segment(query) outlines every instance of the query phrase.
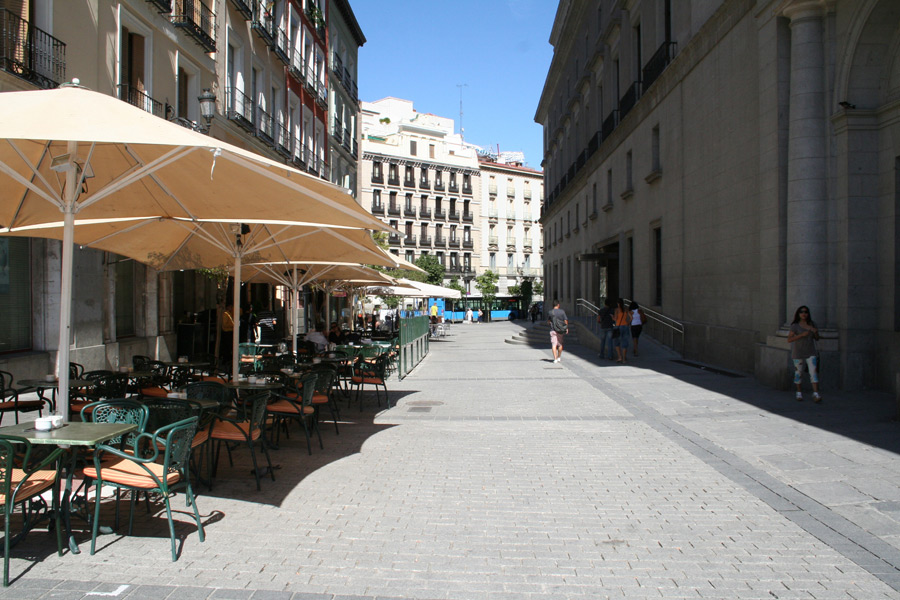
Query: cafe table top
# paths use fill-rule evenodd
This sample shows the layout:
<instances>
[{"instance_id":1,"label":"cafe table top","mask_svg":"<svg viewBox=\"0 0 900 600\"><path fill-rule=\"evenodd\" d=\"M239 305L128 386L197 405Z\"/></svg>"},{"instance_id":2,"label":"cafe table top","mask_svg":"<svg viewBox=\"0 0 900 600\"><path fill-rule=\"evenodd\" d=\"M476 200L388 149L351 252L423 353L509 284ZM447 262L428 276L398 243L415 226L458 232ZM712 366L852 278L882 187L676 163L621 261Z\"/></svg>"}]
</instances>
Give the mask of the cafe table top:
<instances>
[{"instance_id":1,"label":"cafe table top","mask_svg":"<svg viewBox=\"0 0 900 600\"><path fill-rule=\"evenodd\" d=\"M19 380L17 384L27 387L46 389L54 388L58 388L59 384L58 378L51 381L44 379L27 379L25 380ZM69 379L69 388L78 388L91 387L95 386L95 382L90 380Z\"/></svg>"},{"instance_id":2,"label":"cafe table top","mask_svg":"<svg viewBox=\"0 0 900 600\"><path fill-rule=\"evenodd\" d=\"M231 389L265 391L283 388L283 384L277 383L263 382L251 383L248 381L244 381L234 382L230 380L225 383L225 386Z\"/></svg>"},{"instance_id":3,"label":"cafe table top","mask_svg":"<svg viewBox=\"0 0 900 600\"><path fill-rule=\"evenodd\" d=\"M28 439L33 444L46 444L76 446L93 446L105 441L122 435L137 429L136 424L118 423L106 423L72 422L64 423L62 427L48 431L39 431L34 428L34 422L0 427L0 434L7 435L14 435Z\"/></svg>"},{"instance_id":4,"label":"cafe table top","mask_svg":"<svg viewBox=\"0 0 900 600\"><path fill-rule=\"evenodd\" d=\"M189 361L183 362L175 361L163 362L167 367L182 368L206 368L211 367L212 363L208 361Z\"/></svg>"}]
</instances>

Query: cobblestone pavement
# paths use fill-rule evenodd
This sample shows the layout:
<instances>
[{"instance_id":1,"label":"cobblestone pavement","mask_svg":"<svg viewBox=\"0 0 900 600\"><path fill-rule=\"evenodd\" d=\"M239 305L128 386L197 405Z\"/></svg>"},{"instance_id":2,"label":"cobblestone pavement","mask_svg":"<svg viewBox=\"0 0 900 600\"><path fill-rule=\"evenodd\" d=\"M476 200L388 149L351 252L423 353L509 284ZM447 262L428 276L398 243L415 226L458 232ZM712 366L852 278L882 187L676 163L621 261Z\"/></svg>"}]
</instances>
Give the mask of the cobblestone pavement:
<instances>
[{"instance_id":1,"label":"cobblestone pavement","mask_svg":"<svg viewBox=\"0 0 900 600\"><path fill-rule=\"evenodd\" d=\"M602 360L586 348L571 344L558 365L551 362L549 347L505 344L523 323L454 325L450 336L432 343L428 357L402 381L389 381L393 408L379 411L373 397L345 409L338 436L331 423L323 423L324 451L313 445L312 457L299 430L273 454L277 480L264 479L257 493L245 452L236 452L234 468L223 459L214 487L197 498L208 538L202 544L180 497L176 497L180 559L171 563L164 513L137 505L134 536L101 535L95 556L89 555L89 536L79 532L83 553L58 556L49 535L35 530L11 553L12 586L0 593L0 599L335 599L413 598L418 600L611 598L824 599L900 599L900 426L893 419L897 407L887 395L828 393L822 405L795 402L791 394L766 389L747 377L733 377L671 361L676 357L647 339L640 355L624 366Z\"/></svg>"}]
</instances>

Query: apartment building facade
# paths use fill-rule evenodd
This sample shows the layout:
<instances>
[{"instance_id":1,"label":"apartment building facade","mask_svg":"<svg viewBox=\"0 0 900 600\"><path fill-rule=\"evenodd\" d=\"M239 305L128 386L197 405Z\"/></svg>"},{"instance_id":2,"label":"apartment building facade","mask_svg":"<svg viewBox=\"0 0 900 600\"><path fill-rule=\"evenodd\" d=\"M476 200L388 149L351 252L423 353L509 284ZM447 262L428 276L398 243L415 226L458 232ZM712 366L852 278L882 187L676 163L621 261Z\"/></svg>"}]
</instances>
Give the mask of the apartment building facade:
<instances>
[{"instance_id":1,"label":"apartment building facade","mask_svg":"<svg viewBox=\"0 0 900 600\"><path fill-rule=\"evenodd\" d=\"M631 298L684 324L683 350L686 357L757 375L761 381L781 389L790 385L792 369L785 331L799 305L808 305L823 334L819 345L826 387L896 389L896 365L900 357L900 276L896 221L900 205L900 58L900 5L891 0L762 0L758 1L562 0L551 33L554 55L534 119L544 126L545 207L543 216L547 291L571 307L579 296L597 302L604 296Z\"/></svg>"},{"instance_id":2,"label":"apartment building facade","mask_svg":"<svg viewBox=\"0 0 900 600\"><path fill-rule=\"evenodd\" d=\"M482 261L479 273L489 269L499 275L498 294L502 296L510 295L510 287L520 285L527 277L533 281L543 279L543 241L541 231L540 214L543 197L543 172L522 166L521 162L504 161L501 156L483 154L480 158L482 210L481 216L482 242L480 250L481 256L488 259Z\"/></svg>"},{"instance_id":3,"label":"apartment building facade","mask_svg":"<svg viewBox=\"0 0 900 600\"><path fill-rule=\"evenodd\" d=\"M98 0L92 3L55 0L9 0L0 7L0 26L5 42L0 53L0 92L52 88L75 77L87 88L114 96L151 113L351 188L355 184L351 145L347 153L342 130L338 175L332 175L331 158L335 148L329 114L329 97L340 94L341 123L354 123L351 89L355 91L357 51L364 39L347 0ZM83 248L75 252L74 325L72 359L91 368L118 368L120 358L136 354L174 356L180 324L215 304L215 284L194 272L158 273L138 263L114 255ZM10 279L0 287L0 341L3 351L0 360L21 377L52 371L58 340L60 243L40 239L0 238L10 269ZM329 16L338 14L333 37L340 41L336 52L329 47ZM338 93L330 92L331 80L339 70L341 75ZM214 107L209 119L204 118L201 97Z\"/></svg>"},{"instance_id":4,"label":"apartment building facade","mask_svg":"<svg viewBox=\"0 0 900 600\"><path fill-rule=\"evenodd\" d=\"M331 62L329 81L329 115L331 127L329 158L331 181L349 190L354 197L358 197L359 129L360 108L357 82L358 54L366 39L347 0L333 0L329 12L329 58Z\"/></svg>"},{"instance_id":5,"label":"apartment building facade","mask_svg":"<svg viewBox=\"0 0 900 600\"><path fill-rule=\"evenodd\" d=\"M481 264L481 224L477 216L481 214L481 187L477 180L480 174L476 148L463 142L461 135L454 133L454 120L415 111L412 101L386 97L376 102L362 102L362 129L361 198L363 206L404 234L389 236L390 251L412 262L423 255L433 255L446 269L445 284L454 278L470 292L475 292L473 281Z\"/></svg>"}]
</instances>

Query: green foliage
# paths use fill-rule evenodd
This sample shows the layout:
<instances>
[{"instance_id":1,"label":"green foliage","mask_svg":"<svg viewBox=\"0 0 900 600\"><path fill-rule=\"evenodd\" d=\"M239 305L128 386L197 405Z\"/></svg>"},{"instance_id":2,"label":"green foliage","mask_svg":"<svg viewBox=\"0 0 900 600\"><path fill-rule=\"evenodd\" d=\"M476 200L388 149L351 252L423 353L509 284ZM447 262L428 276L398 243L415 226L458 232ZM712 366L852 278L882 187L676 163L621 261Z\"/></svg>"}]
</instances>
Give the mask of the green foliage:
<instances>
[{"instance_id":1,"label":"green foliage","mask_svg":"<svg viewBox=\"0 0 900 600\"><path fill-rule=\"evenodd\" d=\"M510 285L512 286L508 286L508 292L511 297L520 297L521 295L521 286L517 285Z\"/></svg>"},{"instance_id":2,"label":"green foliage","mask_svg":"<svg viewBox=\"0 0 900 600\"><path fill-rule=\"evenodd\" d=\"M499 279L499 275L490 270L486 270L483 274L476 277L475 282L475 286L481 294L486 306L491 306L496 297L498 289L497 282Z\"/></svg>"},{"instance_id":3,"label":"green foliage","mask_svg":"<svg viewBox=\"0 0 900 600\"><path fill-rule=\"evenodd\" d=\"M543 296L544 288L542 280L535 280L533 287L533 294L536 295Z\"/></svg>"},{"instance_id":4,"label":"green foliage","mask_svg":"<svg viewBox=\"0 0 900 600\"><path fill-rule=\"evenodd\" d=\"M534 284L532 278L526 276L519 287L519 295L522 300L522 305L526 310L529 309L533 298L533 288Z\"/></svg>"},{"instance_id":5,"label":"green foliage","mask_svg":"<svg viewBox=\"0 0 900 600\"><path fill-rule=\"evenodd\" d=\"M457 277L453 277L450 281L445 287L455 290L459 291L463 297L467 296L466 295L467 291L464 286L461 285Z\"/></svg>"},{"instance_id":6,"label":"green foliage","mask_svg":"<svg viewBox=\"0 0 900 600\"><path fill-rule=\"evenodd\" d=\"M416 265L427 272L418 274L425 278L415 280L438 286L442 285L445 273L445 267L433 255L421 255L415 262Z\"/></svg>"}]
</instances>

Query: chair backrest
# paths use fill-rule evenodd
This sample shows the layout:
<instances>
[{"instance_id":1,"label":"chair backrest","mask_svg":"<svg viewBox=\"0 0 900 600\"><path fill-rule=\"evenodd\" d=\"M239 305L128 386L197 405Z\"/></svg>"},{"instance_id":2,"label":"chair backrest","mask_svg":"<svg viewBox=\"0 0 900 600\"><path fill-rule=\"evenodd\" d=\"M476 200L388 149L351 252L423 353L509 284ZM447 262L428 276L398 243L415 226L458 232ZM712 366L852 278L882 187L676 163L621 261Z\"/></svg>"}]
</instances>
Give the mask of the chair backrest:
<instances>
[{"instance_id":1,"label":"chair backrest","mask_svg":"<svg viewBox=\"0 0 900 600\"><path fill-rule=\"evenodd\" d=\"M11 492L12 474L15 467L16 469L15 461L18 451L25 450L27 459L30 458L31 448L31 444L23 437L3 435L0 439L0 493L2 493L4 498L9 498Z\"/></svg>"},{"instance_id":2,"label":"chair backrest","mask_svg":"<svg viewBox=\"0 0 900 600\"><path fill-rule=\"evenodd\" d=\"M7 371L0 371L0 392L4 392L13 388L13 383L14 379L13 374Z\"/></svg>"},{"instance_id":3,"label":"chair backrest","mask_svg":"<svg viewBox=\"0 0 900 600\"><path fill-rule=\"evenodd\" d=\"M173 423L185 420L191 417L199 417L201 411L199 406L187 400L176 399L172 398L151 398L144 403L149 412L147 431L157 431Z\"/></svg>"},{"instance_id":4,"label":"chair backrest","mask_svg":"<svg viewBox=\"0 0 900 600\"><path fill-rule=\"evenodd\" d=\"M78 363L70 362L69 367L70 379L82 379L85 372L84 366Z\"/></svg>"},{"instance_id":5,"label":"chair backrest","mask_svg":"<svg viewBox=\"0 0 900 600\"><path fill-rule=\"evenodd\" d=\"M324 364L319 364L313 371L317 377L315 387L315 391L321 394L330 395L332 387L337 376L337 369L336 365Z\"/></svg>"},{"instance_id":6,"label":"chair backrest","mask_svg":"<svg viewBox=\"0 0 900 600\"><path fill-rule=\"evenodd\" d=\"M122 444L126 446L131 445L137 436L145 432L149 417L149 411L145 404L136 400L122 398L118 399L104 400L86 405L81 410L81 418L83 422L106 423L120 423L133 424L137 426L136 430L121 437L113 438L104 443L112 446Z\"/></svg>"},{"instance_id":7,"label":"chair backrest","mask_svg":"<svg viewBox=\"0 0 900 600\"><path fill-rule=\"evenodd\" d=\"M301 376L300 381L301 402L302 406L311 406L313 396L315 393L319 376L318 372L314 370Z\"/></svg>"},{"instance_id":8,"label":"chair backrest","mask_svg":"<svg viewBox=\"0 0 900 600\"><path fill-rule=\"evenodd\" d=\"M191 446L198 427L198 416L192 416L159 428L155 434L158 443L164 443L165 451L163 465L167 474L176 471L183 474L185 480L189 479L189 470Z\"/></svg>"},{"instance_id":9,"label":"chair backrest","mask_svg":"<svg viewBox=\"0 0 900 600\"><path fill-rule=\"evenodd\" d=\"M231 404L233 399L233 395L232 390L227 387L222 383L214 381L202 381L191 383L185 388L187 399L192 400L202 399L207 400L213 400L219 403L220 406L227 406Z\"/></svg>"},{"instance_id":10,"label":"chair backrest","mask_svg":"<svg viewBox=\"0 0 900 600\"><path fill-rule=\"evenodd\" d=\"M279 365L281 368L285 368L292 367L296 364L296 358L292 352L289 352L282 354L278 357Z\"/></svg>"},{"instance_id":11,"label":"chair backrest","mask_svg":"<svg viewBox=\"0 0 900 600\"><path fill-rule=\"evenodd\" d=\"M251 432L256 430L264 428L265 424L267 404L270 396L269 392L263 392L249 397L245 404L250 407L246 414L246 418L249 422Z\"/></svg>"},{"instance_id":12,"label":"chair backrest","mask_svg":"<svg viewBox=\"0 0 900 600\"><path fill-rule=\"evenodd\" d=\"M143 355L134 355L132 358L132 365L135 371L150 371L151 369L150 364L154 361L151 357Z\"/></svg>"}]
</instances>

